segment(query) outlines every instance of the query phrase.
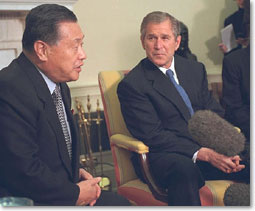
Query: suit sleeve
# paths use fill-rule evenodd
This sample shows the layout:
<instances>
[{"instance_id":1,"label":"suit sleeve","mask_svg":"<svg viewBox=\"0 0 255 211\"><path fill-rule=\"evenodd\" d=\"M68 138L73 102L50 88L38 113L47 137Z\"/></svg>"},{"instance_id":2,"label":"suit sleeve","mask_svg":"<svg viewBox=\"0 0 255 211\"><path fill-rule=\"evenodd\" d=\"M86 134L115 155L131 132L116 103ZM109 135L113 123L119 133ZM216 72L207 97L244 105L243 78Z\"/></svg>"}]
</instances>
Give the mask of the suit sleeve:
<instances>
[{"instance_id":1,"label":"suit sleeve","mask_svg":"<svg viewBox=\"0 0 255 211\"><path fill-rule=\"evenodd\" d=\"M26 197L30 198L36 203L43 205L75 205L77 199L79 194L79 187L66 178L61 177L58 173L60 169L52 169L41 159L40 148L42 143L38 141L38 136L43 136L46 134L39 134L38 129L40 126L40 115L42 115L38 110L34 109L37 106L32 106L35 102L23 95L21 96L19 91L8 88L8 89L2 84L0 87L0 146L0 184L1 188L7 190L8 193L13 196ZM48 157L53 151L49 146L48 151ZM49 142L51 140L45 140L45 142ZM1 90L6 90L5 93Z\"/></svg>"},{"instance_id":2,"label":"suit sleeve","mask_svg":"<svg viewBox=\"0 0 255 211\"><path fill-rule=\"evenodd\" d=\"M243 100L241 89L241 82L242 78L240 70L239 70L237 65L234 65L231 61L229 57L225 57L223 61L222 77L223 81L223 100L226 105L226 118L233 124L238 127L239 127L245 132L249 131L250 119L250 110L249 105L245 104Z\"/></svg>"},{"instance_id":3,"label":"suit sleeve","mask_svg":"<svg viewBox=\"0 0 255 211\"><path fill-rule=\"evenodd\" d=\"M150 148L150 152L156 152L161 151L174 152L182 154L192 158L193 154L201 147L194 143L192 139L188 137L184 137L183 134L178 134L173 131L163 128L162 123L158 115L158 114L149 98L145 93L140 90L135 88L126 82L122 81L119 85L117 91L121 106L121 110L127 127L132 135L137 138L144 142Z\"/></svg>"}]
</instances>

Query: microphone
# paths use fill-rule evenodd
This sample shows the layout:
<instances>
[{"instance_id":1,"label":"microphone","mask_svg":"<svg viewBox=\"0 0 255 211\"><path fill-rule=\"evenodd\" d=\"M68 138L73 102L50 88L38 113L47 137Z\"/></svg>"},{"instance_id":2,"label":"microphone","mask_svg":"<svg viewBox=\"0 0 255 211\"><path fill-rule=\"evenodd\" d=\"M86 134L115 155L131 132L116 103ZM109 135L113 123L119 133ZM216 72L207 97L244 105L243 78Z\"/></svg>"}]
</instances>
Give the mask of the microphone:
<instances>
[{"instance_id":1,"label":"microphone","mask_svg":"<svg viewBox=\"0 0 255 211\"><path fill-rule=\"evenodd\" d=\"M191 136L200 146L209 148L214 150L219 153L230 157L238 154L244 150L245 142L245 136L240 132L231 124L225 120L216 113L209 110L200 110L196 111L189 121L188 124L188 129Z\"/></svg>"},{"instance_id":2,"label":"microphone","mask_svg":"<svg viewBox=\"0 0 255 211\"><path fill-rule=\"evenodd\" d=\"M225 206L250 206L250 184L240 183L233 183L227 188L224 194L223 201Z\"/></svg>"},{"instance_id":3,"label":"microphone","mask_svg":"<svg viewBox=\"0 0 255 211\"><path fill-rule=\"evenodd\" d=\"M190 134L195 141L203 147L210 148L221 154L228 156L232 156L240 154L244 150L245 146L245 136L240 132L231 124L225 120L216 113L209 110L199 110L192 116L188 123L188 129ZM234 183L229 186L226 190L224 194L223 201L225 206L250 206L250 185L243 183Z\"/></svg>"}]
</instances>

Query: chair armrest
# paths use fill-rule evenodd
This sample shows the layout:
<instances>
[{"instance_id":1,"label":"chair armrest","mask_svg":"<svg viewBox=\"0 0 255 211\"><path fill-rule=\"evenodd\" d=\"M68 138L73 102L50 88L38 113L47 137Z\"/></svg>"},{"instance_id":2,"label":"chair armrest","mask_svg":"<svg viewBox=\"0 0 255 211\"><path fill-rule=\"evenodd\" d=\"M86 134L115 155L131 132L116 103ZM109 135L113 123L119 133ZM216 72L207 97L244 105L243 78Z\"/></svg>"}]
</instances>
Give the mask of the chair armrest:
<instances>
[{"instance_id":1,"label":"chair armrest","mask_svg":"<svg viewBox=\"0 0 255 211\"><path fill-rule=\"evenodd\" d=\"M149 151L149 147L144 144L143 142L136 139L132 137L127 136L122 134L115 134L110 137L110 142L115 144L116 145L121 148L127 149L127 150L135 152L139 154L148 153Z\"/></svg>"},{"instance_id":2,"label":"chair armrest","mask_svg":"<svg viewBox=\"0 0 255 211\"><path fill-rule=\"evenodd\" d=\"M121 134L116 134L112 136L111 135L110 140L111 144L113 144L121 148L127 149L127 150L135 152L139 154L139 159L141 167L141 170L145 181L155 198L164 202L167 202L167 190L165 190L161 188L156 184L154 179L150 172L150 169L148 161L148 157L149 147L147 146L142 142L132 137Z\"/></svg>"},{"instance_id":3,"label":"chair armrest","mask_svg":"<svg viewBox=\"0 0 255 211\"><path fill-rule=\"evenodd\" d=\"M234 126L234 127L238 132L239 134L241 131L242 130L238 127Z\"/></svg>"}]
</instances>

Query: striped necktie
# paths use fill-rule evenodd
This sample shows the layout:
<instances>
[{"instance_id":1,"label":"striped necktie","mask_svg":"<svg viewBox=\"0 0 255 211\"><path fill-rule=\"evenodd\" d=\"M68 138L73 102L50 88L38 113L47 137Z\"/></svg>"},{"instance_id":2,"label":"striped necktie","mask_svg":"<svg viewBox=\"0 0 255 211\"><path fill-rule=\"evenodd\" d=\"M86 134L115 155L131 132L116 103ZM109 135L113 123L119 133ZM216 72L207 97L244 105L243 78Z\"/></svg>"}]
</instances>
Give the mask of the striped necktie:
<instances>
[{"instance_id":1,"label":"striped necktie","mask_svg":"<svg viewBox=\"0 0 255 211\"><path fill-rule=\"evenodd\" d=\"M169 77L171 81L174 85L181 96L183 100L187 106L191 115L191 117L194 113L190 100L186 92L181 85L177 84L176 80L174 78L174 74L172 70L170 69L169 68L166 72Z\"/></svg>"},{"instance_id":2,"label":"striped necktie","mask_svg":"<svg viewBox=\"0 0 255 211\"><path fill-rule=\"evenodd\" d=\"M56 85L56 87L53 92L52 95L53 100L56 107L57 114L60 122L61 124L62 129L66 143L68 152L69 154L70 159L72 159L72 144L70 135L68 130L67 121L65 117L64 108L62 99L59 85Z\"/></svg>"}]
</instances>

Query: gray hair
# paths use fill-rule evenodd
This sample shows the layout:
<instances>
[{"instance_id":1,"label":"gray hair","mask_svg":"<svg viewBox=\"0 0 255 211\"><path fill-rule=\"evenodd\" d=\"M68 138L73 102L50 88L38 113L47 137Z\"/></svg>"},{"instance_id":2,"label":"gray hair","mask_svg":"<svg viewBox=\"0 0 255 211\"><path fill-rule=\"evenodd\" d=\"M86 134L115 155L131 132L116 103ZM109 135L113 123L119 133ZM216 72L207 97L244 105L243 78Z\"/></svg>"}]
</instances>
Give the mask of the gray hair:
<instances>
[{"instance_id":1,"label":"gray hair","mask_svg":"<svg viewBox=\"0 0 255 211\"><path fill-rule=\"evenodd\" d=\"M142 22L141 24L140 31L142 39L144 39L146 32L146 26L150 23L161 23L165 21L165 20L169 20L172 26L173 33L175 37L176 40L177 38L177 36L180 35L180 24L178 20L169 14L165 12L157 11L155 11L148 14L144 17Z\"/></svg>"}]
</instances>

